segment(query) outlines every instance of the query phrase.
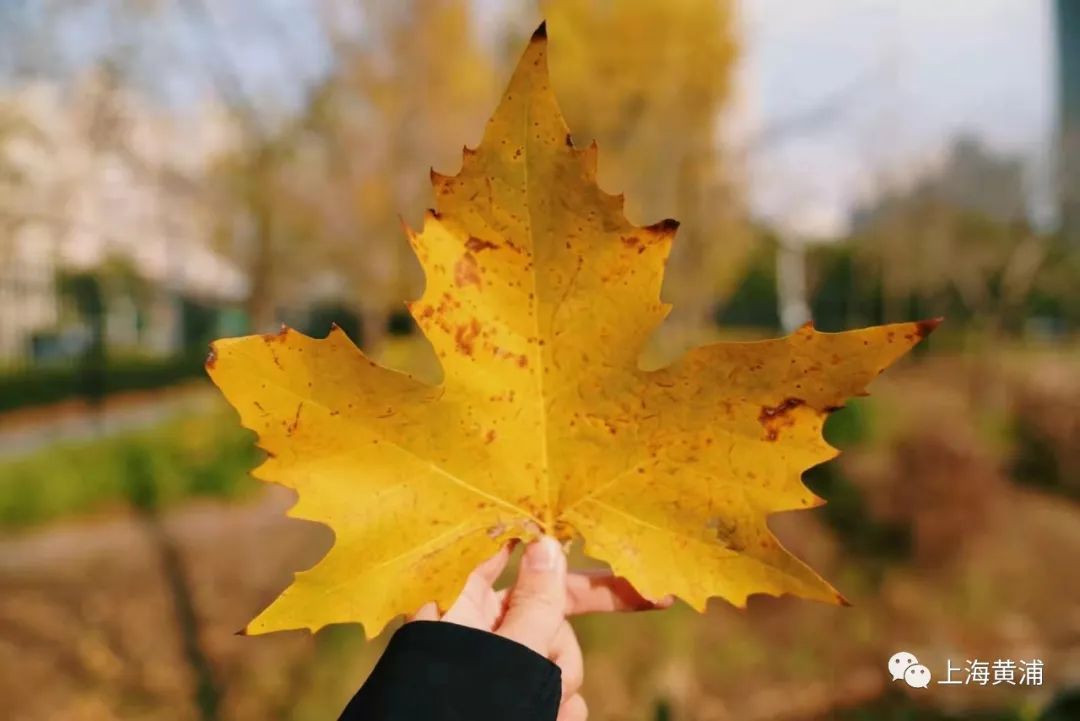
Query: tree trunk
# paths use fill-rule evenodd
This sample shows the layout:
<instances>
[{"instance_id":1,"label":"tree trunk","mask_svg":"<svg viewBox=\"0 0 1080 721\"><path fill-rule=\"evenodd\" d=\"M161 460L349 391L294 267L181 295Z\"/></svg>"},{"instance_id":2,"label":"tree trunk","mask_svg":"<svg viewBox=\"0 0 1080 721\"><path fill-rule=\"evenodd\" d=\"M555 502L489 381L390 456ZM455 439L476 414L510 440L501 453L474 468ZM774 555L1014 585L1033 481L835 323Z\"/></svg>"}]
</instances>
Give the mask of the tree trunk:
<instances>
[{"instance_id":1,"label":"tree trunk","mask_svg":"<svg viewBox=\"0 0 1080 721\"><path fill-rule=\"evenodd\" d=\"M251 209L254 217L256 253L251 262L249 277L251 284L245 307L252 332L264 333L276 330L277 318L272 278L274 270L273 243L274 226L271 211L256 191L251 199Z\"/></svg>"}]
</instances>

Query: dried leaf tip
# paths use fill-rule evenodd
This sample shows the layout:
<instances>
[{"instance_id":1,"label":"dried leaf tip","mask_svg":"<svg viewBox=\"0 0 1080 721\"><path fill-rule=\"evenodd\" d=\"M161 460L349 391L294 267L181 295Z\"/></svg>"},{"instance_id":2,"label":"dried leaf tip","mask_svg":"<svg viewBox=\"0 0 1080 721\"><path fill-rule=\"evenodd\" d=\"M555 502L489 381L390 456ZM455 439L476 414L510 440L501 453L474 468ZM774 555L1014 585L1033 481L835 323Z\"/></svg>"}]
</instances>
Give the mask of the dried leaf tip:
<instances>
[{"instance_id":1,"label":"dried leaf tip","mask_svg":"<svg viewBox=\"0 0 1080 721\"><path fill-rule=\"evenodd\" d=\"M534 41L543 40L547 40L546 20L541 22L541 23L532 35L531 39Z\"/></svg>"},{"instance_id":2,"label":"dried leaf tip","mask_svg":"<svg viewBox=\"0 0 1080 721\"><path fill-rule=\"evenodd\" d=\"M939 316L939 317L923 320L916 323L917 332L920 339L926 338L931 333L944 321L944 317Z\"/></svg>"},{"instance_id":3,"label":"dried leaf tip","mask_svg":"<svg viewBox=\"0 0 1080 721\"><path fill-rule=\"evenodd\" d=\"M675 233L680 226L680 222L671 218L666 218L645 228L645 229L659 234L671 235ZM596 145L594 140L593 146ZM623 195L620 193L618 197Z\"/></svg>"}]
</instances>

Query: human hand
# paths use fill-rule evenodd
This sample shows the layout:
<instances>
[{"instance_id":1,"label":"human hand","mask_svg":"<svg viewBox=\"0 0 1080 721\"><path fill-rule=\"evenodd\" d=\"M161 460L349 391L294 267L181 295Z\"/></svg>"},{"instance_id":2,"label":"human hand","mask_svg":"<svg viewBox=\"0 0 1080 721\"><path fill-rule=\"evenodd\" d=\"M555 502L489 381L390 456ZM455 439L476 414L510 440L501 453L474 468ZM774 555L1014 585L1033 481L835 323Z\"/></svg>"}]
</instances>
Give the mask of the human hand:
<instances>
[{"instance_id":1,"label":"human hand","mask_svg":"<svg viewBox=\"0 0 1080 721\"><path fill-rule=\"evenodd\" d=\"M587 715L585 702L579 693L583 678L583 666L581 650L567 616L596 612L647 610L670 606L673 599L667 598L654 602L644 598L625 580L606 572L567 572L566 557L558 541L550 537L544 537L526 547L515 583L510 588L496 591L493 585L508 563L511 546L506 546L471 573L460 596L441 618L434 602L426 605L408 620L446 621L494 633L522 644L556 663L562 672L562 693L558 721L584 721Z\"/></svg>"}]
</instances>

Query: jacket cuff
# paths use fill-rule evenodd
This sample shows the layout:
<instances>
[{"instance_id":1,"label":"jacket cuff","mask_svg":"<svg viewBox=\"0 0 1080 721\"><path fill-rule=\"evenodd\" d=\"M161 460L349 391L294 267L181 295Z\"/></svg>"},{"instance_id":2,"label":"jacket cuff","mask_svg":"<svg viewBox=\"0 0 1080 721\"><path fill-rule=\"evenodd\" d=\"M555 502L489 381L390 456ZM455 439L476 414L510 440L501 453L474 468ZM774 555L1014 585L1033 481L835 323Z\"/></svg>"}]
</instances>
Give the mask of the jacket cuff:
<instances>
[{"instance_id":1,"label":"jacket cuff","mask_svg":"<svg viewBox=\"0 0 1080 721\"><path fill-rule=\"evenodd\" d=\"M512 719L524 721L555 721L561 694L561 672L557 665L521 644L494 634L447 622L415 621L404 625L396 631L369 678L344 711L342 721L357 719L469 719L473 721Z\"/></svg>"}]
</instances>

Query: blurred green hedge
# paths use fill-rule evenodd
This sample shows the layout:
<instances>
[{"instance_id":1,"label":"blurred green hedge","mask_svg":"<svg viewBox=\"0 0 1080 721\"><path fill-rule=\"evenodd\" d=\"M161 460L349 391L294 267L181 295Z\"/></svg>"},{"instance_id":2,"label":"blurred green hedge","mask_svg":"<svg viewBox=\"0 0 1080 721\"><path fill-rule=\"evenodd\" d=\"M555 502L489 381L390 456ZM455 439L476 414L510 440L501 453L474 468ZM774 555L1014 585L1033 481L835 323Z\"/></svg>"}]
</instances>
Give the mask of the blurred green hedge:
<instances>
[{"instance_id":1,"label":"blurred green hedge","mask_svg":"<svg viewBox=\"0 0 1080 721\"><path fill-rule=\"evenodd\" d=\"M23 457L0 461L0 530L28 526L60 518L123 507L158 506L165 506L194 497L237 497L250 491L259 484L247 474L260 457L251 433L241 428L230 410L179 417L154 427L107 438L59 444Z\"/></svg>"},{"instance_id":2,"label":"blurred green hedge","mask_svg":"<svg viewBox=\"0 0 1080 721\"><path fill-rule=\"evenodd\" d=\"M170 385L203 375L204 354L189 353L165 358L134 357L110 359L97 368L89 364L31 367L18 369L0 370L0 412L62 401L81 397L92 401L112 393L156 388Z\"/></svg>"}]
</instances>

